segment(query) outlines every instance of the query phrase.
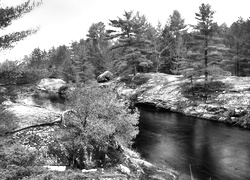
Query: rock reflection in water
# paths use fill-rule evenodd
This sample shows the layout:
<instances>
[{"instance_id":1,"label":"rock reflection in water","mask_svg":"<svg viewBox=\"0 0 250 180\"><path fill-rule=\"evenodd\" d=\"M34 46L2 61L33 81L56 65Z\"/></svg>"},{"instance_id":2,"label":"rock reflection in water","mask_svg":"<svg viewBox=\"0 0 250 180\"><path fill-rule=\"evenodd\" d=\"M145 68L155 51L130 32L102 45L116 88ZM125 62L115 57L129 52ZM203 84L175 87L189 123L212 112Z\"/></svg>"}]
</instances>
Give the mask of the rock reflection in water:
<instances>
[{"instance_id":1,"label":"rock reflection in water","mask_svg":"<svg viewBox=\"0 0 250 180\"><path fill-rule=\"evenodd\" d=\"M185 174L189 174L189 164L191 165L194 177L202 180L211 178L214 180L233 180L237 179L244 180L250 179L250 131L227 126L217 122L213 122L185 116L179 114L167 112L156 112L145 109L141 109L140 126L140 133L136 140L135 148L137 148L147 160L158 164L167 166L168 165Z\"/></svg>"}]
</instances>

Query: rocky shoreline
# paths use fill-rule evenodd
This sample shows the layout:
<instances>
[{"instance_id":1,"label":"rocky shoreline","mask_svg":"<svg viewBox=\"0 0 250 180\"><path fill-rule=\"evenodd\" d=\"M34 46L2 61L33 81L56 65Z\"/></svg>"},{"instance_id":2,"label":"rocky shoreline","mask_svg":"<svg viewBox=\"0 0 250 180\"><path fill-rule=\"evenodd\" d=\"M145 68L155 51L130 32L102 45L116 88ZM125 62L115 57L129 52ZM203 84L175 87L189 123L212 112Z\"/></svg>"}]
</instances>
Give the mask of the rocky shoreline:
<instances>
[{"instance_id":1,"label":"rocky shoreline","mask_svg":"<svg viewBox=\"0 0 250 180\"><path fill-rule=\"evenodd\" d=\"M149 73L145 74L139 74L131 78L133 80L128 83L124 83L120 78L102 85L114 84L119 96L132 102L132 105L139 106L149 106L154 108L157 110L163 110L181 113L188 116L191 116L230 124L234 126L238 126L246 128L250 128L250 121L248 120L250 115L249 107L250 103L250 78L246 77L230 77L222 78L218 81L226 86L216 86L214 92L210 93L208 98L204 101L202 98L194 99L185 91L188 86L188 81L179 76L157 73ZM32 125L38 122L49 123L60 118L61 111L59 109L55 109L54 105L49 108L48 104L37 105L37 102L29 96L26 97L18 98L15 103L7 101L7 110L14 114L20 127L16 128L21 128L28 125ZM141 173L147 180L148 176L152 179L177 179L180 175L179 173L169 169L162 171L161 168L155 167L149 163L143 160L138 156L134 156L129 153L126 158L138 166L136 169L141 169ZM40 129L32 129L33 134L39 135L42 139L47 139L47 134L44 128ZM130 178L132 174L122 171L122 169L117 169L117 172L125 175L124 179ZM26 134L18 133L14 136L17 138L26 136ZM57 86L56 93L58 93L57 89L61 89ZM50 127L48 127L48 131L51 131ZM39 98L47 98L43 96ZM125 152L133 152L128 150ZM109 178L114 180L117 178ZM46 105L47 108L42 107ZM29 131L25 132L23 133L29 133Z\"/></svg>"},{"instance_id":2,"label":"rocky shoreline","mask_svg":"<svg viewBox=\"0 0 250 180\"><path fill-rule=\"evenodd\" d=\"M216 88L205 100L201 98L195 100L188 94L185 91L188 85L188 80L182 78L182 76L157 73L148 73L146 74L138 74L139 78L144 79L148 78L145 83L137 85L133 84L132 86L125 83L120 80L116 81L118 94L122 97L128 97L134 101L135 105L147 105L158 109L181 113L185 115L226 123L235 126L246 128L250 129L250 121L248 117L250 116L249 108L250 102L250 77L237 77L233 76L220 78L215 82L219 85L214 87ZM139 79L135 75L134 79ZM201 79L196 81L201 83Z\"/></svg>"},{"instance_id":3,"label":"rocky shoreline","mask_svg":"<svg viewBox=\"0 0 250 180\"><path fill-rule=\"evenodd\" d=\"M68 173L71 173L71 177L76 176L82 177L85 179L93 179L93 178L114 180L123 179L144 179L175 179L179 176L178 172L171 169L161 169L142 159L139 154L131 149L123 147L123 156L125 160L123 163L109 169L104 169L100 172L94 169L90 170L74 171L67 171L65 166L63 166L47 154L48 148L48 144L53 141L54 131L60 127L61 116L64 111L63 104L59 101L51 102L50 99L57 100L59 95L59 90L63 89L66 85L63 81L55 79L43 79L37 86L31 86L19 87L15 101L7 100L1 103L6 106L6 111L15 118L16 127L4 135L11 135L12 140L19 143L20 145L30 151L35 152L39 149L40 154L35 154L40 163L45 165L40 167L41 168L46 167L48 171L57 171L51 174L54 178L64 176ZM43 177L35 177L38 179ZM19 93L24 92L26 93ZM57 172L62 171L64 172Z\"/></svg>"}]
</instances>

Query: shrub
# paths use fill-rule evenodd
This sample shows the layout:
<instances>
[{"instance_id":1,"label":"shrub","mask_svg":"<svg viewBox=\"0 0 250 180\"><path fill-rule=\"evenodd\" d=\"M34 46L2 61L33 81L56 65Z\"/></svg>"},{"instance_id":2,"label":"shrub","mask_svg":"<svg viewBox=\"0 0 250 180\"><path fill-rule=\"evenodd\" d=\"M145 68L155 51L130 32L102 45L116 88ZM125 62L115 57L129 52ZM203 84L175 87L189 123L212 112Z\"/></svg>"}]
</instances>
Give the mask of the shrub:
<instances>
[{"instance_id":1,"label":"shrub","mask_svg":"<svg viewBox=\"0 0 250 180\"><path fill-rule=\"evenodd\" d=\"M148 80L152 77L148 74L137 74L136 76L130 75L123 76L120 80L120 82L124 82L127 86L134 88L134 86L139 86L148 82Z\"/></svg>"},{"instance_id":2,"label":"shrub","mask_svg":"<svg viewBox=\"0 0 250 180\"><path fill-rule=\"evenodd\" d=\"M230 87L229 85L223 82L219 81L211 81L206 84L204 83L206 82L197 82L193 84L193 87L188 84L189 83L184 83L182 86L182 88L183 92L186 97L190 97L191 93L192 94L198 99L202 98L201 99L214 95L227 89Z\"/></svg>"},{"instance_id":3,"label":"shrub","mask_svg":"<svg viewBox=\"0 0 250 180\"><path fill-rule=\"evenodd\" d=\"M152 77L150 75L146 74L137 74L132 80L132 81L134 84L139 86L148 82L148 80Z\"/></svg>"},{"instance_id":4,"label":"shrub","mask_svg":"<svg viewBox=\"0 0 250 180\"><path fill-rule=\"evenodd\" d=\"M17 127L16 118L14 115L7 111L5 106L1 105L0 106L0 135L1 135L16 128Z\"/></svg>"},{"instance_id":5,"label":"shrub","mask_svg":"<svg viewBox=\"0 0 250 180\"><path fill-rule=\"evenodd\" d=\"M33 83L40 79L48 77L50 77L53 72L52 71L45 68L38 68L28 67L25 63L21 63L17 61L9 61L7 60L0 64L0 83L7 84L7 85L10 84L24 84Z\"/></svg>"},{"instance_id":6,"label":"shrub","mask_svg":"<svg viewBox=\"0 0 250 180\"><path fill-rule=\"evenodd\" d=\"M28 149L17 143L18 144L10 145L5 145L2 151L1 152L1 162L0 166L4 168L5 168L10 165L22 166L24 167L32 165L34 165L35 159L35 153L28 150Z\"/></svg>"},{"instance_id":7,"label":"shrub","mask_svg":"<svg viewBox=\"0 0 250 180\"><path fill-rule=\"evenodd\" d=\"M53 142L49 148L50 155L55 156L68 165L75 168L87 168L99 166L103 166L105 162L105 156L117 148L118 148L117 143L127 147L131 145L133 139L137 135L138 131L137 125L138 121L138 111L132 114L124 104L124 103L118 100L114 91L110 88L99 87L98 84L90 84L92 85L75 87L74 91L68 94L68 108L73 109L74 113L70 113L65 116L64 128L63 128L58 132L56 134L57 139Z\"/></svg>"},{"instance_id":8,"label":"shrub","mask_svg":"<svg viewBox=\"0 0 250 180\"><path fill-rule=\"evenodd\" d=\"M1 179L7 179L16 180L33 175L41 174L44 173L45 169L36 166L36 153L26 148L19 144L10 145L9 142L7 144L7 140L4 144L1 140L0 149L0 175Z\"/></svg>"}]
</instances>

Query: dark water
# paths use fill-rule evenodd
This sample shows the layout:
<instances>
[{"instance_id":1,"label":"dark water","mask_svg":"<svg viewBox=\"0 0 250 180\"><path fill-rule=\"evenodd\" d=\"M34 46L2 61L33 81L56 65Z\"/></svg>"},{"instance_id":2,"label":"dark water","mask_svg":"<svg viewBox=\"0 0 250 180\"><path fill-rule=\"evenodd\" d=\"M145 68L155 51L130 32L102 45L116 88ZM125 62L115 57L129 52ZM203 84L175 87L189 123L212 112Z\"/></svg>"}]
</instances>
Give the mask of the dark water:
<instances>
[{"instance_id":1,"label":"dark water","mask_svg":"<svg viewBox=\"0 0 250 180\"><path fill-rule=\"evenodd\" d=\"M141 114L140 121L140 133L136 140L135 148L140 152L145 159L149 161L165 167L171 167L183 174L190 175L189 165L191 166L193 177L200 180L207 180L211 178L211 180L250 180L250 131L244 130L234 127L230 127L224 124L220 123L203 120L197 118L187 117L180 114L167 112L157 112L144 109L140 109Z\"/></svg>"}]
</instances>

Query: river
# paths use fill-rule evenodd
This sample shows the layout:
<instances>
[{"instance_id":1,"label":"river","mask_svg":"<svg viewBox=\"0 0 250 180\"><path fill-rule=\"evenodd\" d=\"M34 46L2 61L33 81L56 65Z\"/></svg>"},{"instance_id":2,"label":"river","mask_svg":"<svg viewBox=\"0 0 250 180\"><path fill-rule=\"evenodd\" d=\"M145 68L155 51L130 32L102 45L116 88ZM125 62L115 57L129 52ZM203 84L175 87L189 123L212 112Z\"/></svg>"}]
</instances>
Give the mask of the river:
<instances>
[{"instance_id":1,"label":"river","mask_svg":"<svg viewBox=\"0 0 250 180\"><path fill-rule=\"evenodd\" d=\"M180 172L180 174L186 177L190 175L190 168L194 178L200 180L250 180L250 131L228 126L222 123L214 122L186 116L177 113L165 112L160 112L143 108L145 109L140 109L140 125L139 123L140 132L135 142L135 148L141 153L143 158L162 167L170 167Z\"/></svg>"}]
</instances>

